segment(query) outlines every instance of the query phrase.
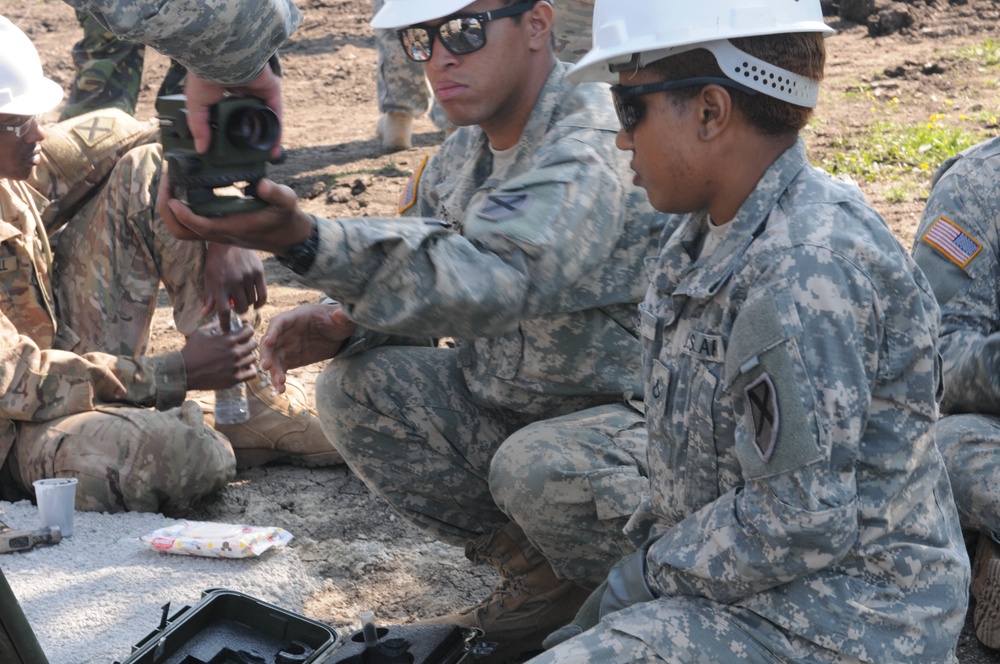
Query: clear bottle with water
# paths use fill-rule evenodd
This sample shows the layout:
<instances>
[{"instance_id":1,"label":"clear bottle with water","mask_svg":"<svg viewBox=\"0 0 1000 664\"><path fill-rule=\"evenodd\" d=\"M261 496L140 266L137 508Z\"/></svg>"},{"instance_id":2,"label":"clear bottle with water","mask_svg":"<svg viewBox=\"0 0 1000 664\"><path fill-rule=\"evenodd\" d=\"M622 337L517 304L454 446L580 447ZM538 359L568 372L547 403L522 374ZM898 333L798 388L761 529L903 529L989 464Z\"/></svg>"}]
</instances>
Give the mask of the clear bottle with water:
<instances>
[{"instance_id":1,"label":"clear bottle with water","mask_svg":"<svg viewBox=\"0 0 1000 664\"><path fill-rule=\"evenodd\" d=\"M249 418L249 408L245 383L239 382L231 388L215 390L215 404L214 415L216 424L235 424L246 422ZM230 317L230 333L235 332L242 328L242 322L235 312Z\"/></svg>"}]
</instances>

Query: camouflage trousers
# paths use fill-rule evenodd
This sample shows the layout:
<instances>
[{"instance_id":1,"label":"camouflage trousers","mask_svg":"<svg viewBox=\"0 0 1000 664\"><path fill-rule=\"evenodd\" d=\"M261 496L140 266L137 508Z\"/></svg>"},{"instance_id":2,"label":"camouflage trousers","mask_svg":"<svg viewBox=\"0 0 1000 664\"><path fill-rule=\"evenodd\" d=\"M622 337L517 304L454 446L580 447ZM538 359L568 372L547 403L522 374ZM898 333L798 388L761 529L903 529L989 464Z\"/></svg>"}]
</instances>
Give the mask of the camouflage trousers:
<instances>
[{"instance_id":1,"label":"camouflage trousers","mask_svg":"<svg viewBox=\"0 0 1000 664\"><path fill-rule=\"evenodd\" d=\"M376 83L379 112L383 113L392 112L404 112L416 117L421 116L431 110L430 120L438 129L445 129L451 125L440 105L432 101L431 92L421 64L410 60L405 54L395 30L387 29L375 29L377 56ZM373 15L379 11L384 4L384 0L372 0Z\"/></svg>"},{"instance_id":2,"label":"camouflage trousers","mask_svg":"<svg viewBox=\"0 0 1000 664\"><path fill-rule=\"evenodd\" d=\"M860 660L818 646L783 630L752 612L737 606L719 604L701 597L665 597L648 602L632 605L607 616L595 627L530 660L530 664L623 664L635 662L663 662L669 664L713 664L737 662L799 664L860 664Z\"/></svg>"},{"instance_id":3,"label":"camouflage trousers","mask_svg":"<svg viewBox=\"0 0 1000 664\"><path fill-rule=\"evenodd\" d=\"M498 530L512 520L522 527L530 542L545 555L558 576L591 588L599 584L616 561L636 548L621 532L647 487L646 436L643 416L625 405L607 405L544 421L505 409L484 407L471 396L452 348L381 347L331 362L317 381L316 400L322 425L358 478L408 520L437 539L459 546L481 535Z\"/></svg>"},{"instance_id":4,"label":"camouflage trousers","mask_svg":"<svg viewBox=\"0 0 1000 664\"><path fill-rule=\"evenodd\" d=\"M592 48L592 24L594 5L594 0L557 0L554 4L554 18L555 48L558 59L563 61L575 63Z\"/></svg>"},{"instance_id":5,"label":"camouflage trousers","mask_svg":"<svg viewBox=\"0 0 1000 664\"><path fill-rule=\"evenodd\" d=\"M431 93L421 64L411 61L405 54L394 29L375 29L377 56L376 85L380 113L393 111L409 113L414 116L422 116L430 107L432 123L441 130L451 125L441 106L432 100ZM574 63L591 48L591 25L594 0L560 0L554 4L556 57ZM373 0L373 15L379 11L385 0Z\"/></svg>"},{"instance_id":6,"label":"camouflage trousers","mask_svg":"<svg viewBox=\"0 0 1000 664\"><path fill-rule=\"evenodd\" d=\"M938 422L935 429L936 441L946 464L961 522L962 528L991 532L995 540L1000 541L1000 484L997 480L1000 473L1000 418L988 415L970 414L943 416Z\"/></svg>"},{"instance_id":7,"label":"camouflage trousers","mask_svg":"<svg viewBox=\"0 0 1000 664\"><path fill-rule=\"evenodd\" d=\"M161 162L159 145L148 145L134 149L118 162L104 187L72 219L55 239L53 282L60 324L76 333L80 340L64 342L62 349L77 352L99 351L128 356L145 353L161 281L172 304L177 330L188 335L202 322L201 315L205 243L176 240L154 212ZM28 492L34 479L70 475L78 478L77 509L99 511L167 511L178 513L235 477L235 458L229 442L204 422L199 405L191 401L167 411L113 405L47 422L21 424L12 452L14 477Z\"/></svg>"},{"instance_id":8,"label":"camouflage trousers","mask_svg":"<svg viewBox=\"0 0 1000 664\"><path fill-rule=\"evenodd\" d=\"M140 92L145 52L145 46L141 43L120 39L108 30L89 12L77 11L77 18L83 30L83 37L73 46L72 55L77 73L59 119L65 120L93 110L105 108L117 108L128 114L134 114ZM173 59L157 95L181 93L187 70Z\"/></svg>"}]
</instances>

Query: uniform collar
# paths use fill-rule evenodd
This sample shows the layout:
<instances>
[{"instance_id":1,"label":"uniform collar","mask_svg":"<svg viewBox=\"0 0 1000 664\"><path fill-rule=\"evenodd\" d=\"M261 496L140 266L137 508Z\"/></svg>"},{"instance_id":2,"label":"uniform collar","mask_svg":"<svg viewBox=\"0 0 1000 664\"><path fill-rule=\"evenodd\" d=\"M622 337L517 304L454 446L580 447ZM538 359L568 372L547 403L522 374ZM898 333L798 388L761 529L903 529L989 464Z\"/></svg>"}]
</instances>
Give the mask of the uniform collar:
<instances>
[{"instance_id":1,"label":"uniform collar","mask_svg":"<svg viewBox=\"0 0 1000 664\"><path fill-rule=\"evenodd\" d=\"M694 261L692 248L698 246L701 234L707 232L703 224L703 213L691 213L667 243L659 258L662 269L654 277L654 285L662 291L702 299L713 297L734 272L751 243L763 232L771 212L794 179L809 165L804 144L801 137L773 163L760 179L735 216L729 223L730 227L711 257L703 264Z\"/></svg>"}]
</instances>

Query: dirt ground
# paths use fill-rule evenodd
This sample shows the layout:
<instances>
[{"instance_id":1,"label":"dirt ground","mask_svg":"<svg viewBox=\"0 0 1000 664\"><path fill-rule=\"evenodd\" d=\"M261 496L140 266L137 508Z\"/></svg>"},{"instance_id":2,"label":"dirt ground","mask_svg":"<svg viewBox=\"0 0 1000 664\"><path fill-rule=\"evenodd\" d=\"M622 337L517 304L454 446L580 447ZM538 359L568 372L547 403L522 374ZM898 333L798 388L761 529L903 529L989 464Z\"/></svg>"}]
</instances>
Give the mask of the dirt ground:
<instances>
[{"instance_id":1,"label":"dirt ground","mask_svg":"<svg viewBox=\"0 0 1000 664\"><path fill-rule=\"evenodd\" d=\"M494 579L489 570L473 569L458 550L437 544L396 517L344 468L313 470L274 466L244 472L204 509L203 519L286 527L296 537L292 544L318 577L325 579L325 589L306 604L305 614L339 628L354 629L358 611L374 610L381 623L402 623L454 609L485 596ZM415 122L414 149L384 155L373 137L377 111L374 80L376 60L368 0L296 0L306 19L282 52L285 96L284 137L289 159L271 170L271 177L296 189L305 210L323 216L393 216L400 188L423 156L433 152L444 136L424 117ZM997 42L1000 5L980 0L920 3L907 7L915 22L905 32L872 39L865 25L827 19L839 32L828 39L827 76L815 118L804 135L814 164L832 165L839 153L861 144L867 127L887 117L902 126L929 123L974 129L985 137L996 134L1000 103L997 69L963 55L969 47ZM3 0L1 11L28 32L38 47L48 74L67 88L74 77L69 49L82 33L70 8L59 0ZM906 248L910 246L936 163L926 163L891 178L858 183ZM270 302L264 316L316 299L320 293L300 287L272 258L267 258ZM152 97L167 67L164 57L149 53L139 117L152 117ZM967 627L959 647L961 663L1000 662L1000 654L981 648ZM153 333L154 350L176 349L181 343L163 306L158 314ZM312 366L292 373L311 386L322 366Z\"/></svg>"}]
</instances>

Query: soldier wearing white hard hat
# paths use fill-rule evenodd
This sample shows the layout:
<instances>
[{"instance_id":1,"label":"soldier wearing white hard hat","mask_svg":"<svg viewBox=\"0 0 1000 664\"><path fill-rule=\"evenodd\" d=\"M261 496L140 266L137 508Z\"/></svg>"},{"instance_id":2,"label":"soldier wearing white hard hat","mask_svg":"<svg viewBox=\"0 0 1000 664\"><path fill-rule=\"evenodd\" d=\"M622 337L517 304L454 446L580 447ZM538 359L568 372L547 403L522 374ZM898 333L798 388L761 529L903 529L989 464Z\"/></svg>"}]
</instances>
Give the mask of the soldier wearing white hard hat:
<instances>
[{"instance_id":1,"label":"soldier wearing white hard hat","mask_svg":"<svg viewBox=\"0 0 1000 664\"><path fill-rule=\"evenodd\" d=\"M644 264L666 221L631 182L627 159L614 145L617 123L606 85L568 81L568 64L557 61L552 38L553 9L540 0L387 0L371 25L396 31L408 58L421 63L439 104L458 129L414 175L400 196L400 212L409 219L316 219L299 211L291 194L265 185L257 193L274 204L266 213L230 219L197 218L171 201L179 231L224 241L239 238L288 258L302 280L338 299L342 308L309 307L273 319L262 348L278 370L335 356L317 382L317 405L325 426L354 472L403 517L438 540L464 548L470 561L494 565L501 579L480 603L431 620L481 629L496 648L482 664L514 660L541 649L543 637L572 618L580 604L633 543L621 531L646 487L639 330L634 311L644 290ZM418 346L441 335L455 339L456 349ZM311 337L295 347L300 329L319 330L324 338Z\"/></svg>"},{"instance_id":2,"label":"soldier wearing white hard hat","mask_svg":"<svg viewBox=\"0 0 1000 664\"><path fill-rule=\"evenodd\" d=\"M938 383L937 306L925 279L856 186L837 183L809 164L800 134L817 102L827 35L818 0L707 0L703 2L598 0L594 16L594 46L569 76L610 82L621 125L617 146L631 154L631 169L657 209L679 215L679 224L647 266L651 284L639 311L643 335L650 491L627 527L643 544L616 566L570 624L550 636L537 663L713 662L953 662L968 600L969 565L944 463L934 441Z\"/></svg>"}]
</instances>

